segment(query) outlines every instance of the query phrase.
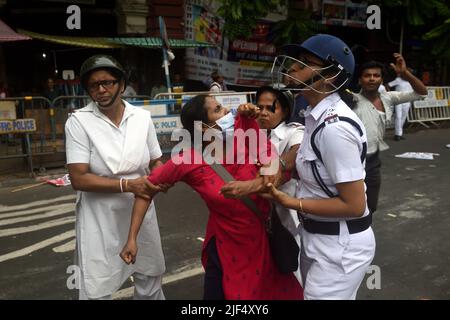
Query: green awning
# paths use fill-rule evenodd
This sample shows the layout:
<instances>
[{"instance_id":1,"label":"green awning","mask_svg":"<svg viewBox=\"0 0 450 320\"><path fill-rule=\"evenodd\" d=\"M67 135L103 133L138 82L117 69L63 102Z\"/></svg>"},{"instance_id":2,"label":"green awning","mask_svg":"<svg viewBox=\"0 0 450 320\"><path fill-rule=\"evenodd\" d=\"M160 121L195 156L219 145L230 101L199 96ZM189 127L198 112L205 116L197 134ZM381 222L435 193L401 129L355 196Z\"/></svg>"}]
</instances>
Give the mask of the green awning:
<instances>
[{"instance_id":1,"label":"green awning","mask_svg":"<svg viewBox=\"0 0 450 320\"><path fill-rule=\"evenodd\" d=\"M119 37L117 38L107 38L110 40L118 44L148 48L162 48L162 42L160 38L154 37ZM184 48L207 47L213 47L216 45L212 44L203 42L199 42L191 40L177 39L169 39L169 46L172 48Z\"/></svg>"},{"instance_id":2,"label":"green awning","mask_svg":"<svg viewBox=\"0 0 450 320\"><path fill-rule=\"evenodd\" d=\"M97 37L74 37L62 36L48 35L36 33L30 31L22 30L18 30L18 33L28 36L34 39L62 44L74 46L77 46L93 48L101 48L105 49L114 48L119 48L123 46L111 41L107 38Z\"/></svg>"},{"instance_id":3,"label":"green awning","mask_svg":"<svg viewBox=\"0 0 450 320\"><path fill-rule=\"evenodd\" d=\"M160 38L154 37L117 37L113 38L99 37L73 37L65 36L47 35L24 30L18 30L18 33L39 40L74 46L94 48L101 48L105 49L114 48L120 48L126 46L135 46L145 48L162 48L162 42ZM169 39L169 44L171 48L184 48L207 47L214 47L214 44L181 39Z\"/></svg>"}]
</instances>

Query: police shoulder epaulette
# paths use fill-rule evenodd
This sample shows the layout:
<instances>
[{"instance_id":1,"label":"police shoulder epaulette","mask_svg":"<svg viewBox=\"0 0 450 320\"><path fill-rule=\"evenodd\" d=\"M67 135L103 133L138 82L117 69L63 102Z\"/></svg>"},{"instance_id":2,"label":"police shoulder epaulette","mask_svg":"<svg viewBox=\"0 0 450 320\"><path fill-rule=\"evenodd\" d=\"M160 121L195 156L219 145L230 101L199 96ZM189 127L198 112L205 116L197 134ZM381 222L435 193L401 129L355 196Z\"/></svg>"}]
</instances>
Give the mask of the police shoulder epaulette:
<instances>
[{"instance_id":1,"label":"police shoulder epaulette","mask_svg":"<svg viewBox=\"0 0 450 320\"><path fill-rule=\"evenodd\" d=\"M329 107L326 113L326 115L324 121L327 125L328 124L334 123L339 121L338 114L337 114L335 105L333 103L333 105Z\"/></svg>"}]
</instances>

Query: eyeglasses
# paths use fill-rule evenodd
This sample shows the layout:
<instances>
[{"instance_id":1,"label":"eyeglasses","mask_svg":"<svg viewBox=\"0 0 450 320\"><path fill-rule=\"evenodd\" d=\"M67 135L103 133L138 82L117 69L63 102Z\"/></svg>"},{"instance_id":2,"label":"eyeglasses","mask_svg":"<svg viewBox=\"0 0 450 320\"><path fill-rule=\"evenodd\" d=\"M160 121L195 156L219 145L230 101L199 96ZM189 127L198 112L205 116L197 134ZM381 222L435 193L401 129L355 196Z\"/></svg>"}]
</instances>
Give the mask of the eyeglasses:
<instances>
[{"instance_id":1,"label":"eyeglasses","mask_svg":"<svg viewBox=\"0 0 450 320\"><path fill-rule=\"evenodd\" d=\"M88 85L88 90L91 91L96 91L99 89L100 85L104 88L106 89L110 89L114 87L114 85L118 83L120 81L118 80L101 80L103 81L99 81L89 84Z\"/></svg>"},{"instance_id":2,"label":"eyeglasses","mask_svg":"<svg viewBox=\"0 0 450 320\"><path fill-rule=\"evenodd\" d=\"M306 65L310 67L312 66L325 67L325 65L320 63L318 63L308 59L304 56L300 56L296 59L299 61L303 63L304 64L300 66L300 69L303 69L305 66Z\"/></svg>"}]
</instances>

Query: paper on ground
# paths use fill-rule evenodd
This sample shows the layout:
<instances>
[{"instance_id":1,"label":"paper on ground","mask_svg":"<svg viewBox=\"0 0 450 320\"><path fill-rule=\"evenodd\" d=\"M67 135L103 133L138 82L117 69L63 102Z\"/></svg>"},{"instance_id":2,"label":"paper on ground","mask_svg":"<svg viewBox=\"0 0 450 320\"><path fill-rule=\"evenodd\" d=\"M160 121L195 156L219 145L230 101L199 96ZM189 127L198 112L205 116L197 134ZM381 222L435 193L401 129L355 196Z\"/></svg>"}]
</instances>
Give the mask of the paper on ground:
<instances>
[{"instance_id":1,"label":"paper on ground","mask_svg":"<svg viewBox=\"0 0 450 320\"><path fill-rule=\"evenodd\" d=\"M46 182L53 185L58 186L66 186L71 184L69 176L69 174L67 174L62 177L55 179L47 180Z\"/></svg>"},{"instance_id":2,"label":"paper on ground","mask_svg":"<svg viewBox=\"0 0 450 320\"><path fill-rule=\"evenodd\" d=\"M408 158L426 160L432 160L435 158L432 156L438 156L440 155L436 153L420 152L405 152L405 153L397 155L395 155L395 157L402 158Z\"/></svg>"}]
</instances>

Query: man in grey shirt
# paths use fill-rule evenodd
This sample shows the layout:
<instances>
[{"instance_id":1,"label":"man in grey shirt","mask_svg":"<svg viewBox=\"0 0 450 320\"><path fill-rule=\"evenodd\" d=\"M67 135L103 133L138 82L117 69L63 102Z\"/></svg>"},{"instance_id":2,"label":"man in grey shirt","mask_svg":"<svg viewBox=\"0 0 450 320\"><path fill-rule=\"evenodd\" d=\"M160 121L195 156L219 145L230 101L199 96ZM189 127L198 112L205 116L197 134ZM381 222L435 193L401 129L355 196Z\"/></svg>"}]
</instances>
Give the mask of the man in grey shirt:
<instances>
[{"instance_id":1,"label":"man in grey shirt","mask_svg":"<svg viewBox=\"0 0 450 320\"><path fill-rule=\"evenodd\" d=\"M383 72L384 68L382 64L374 61L368 62L362 65L360 69L359 82L361 89L360 93L353 95L356 101L356 105L353 111L356 113L363 123L366 129L367 139L366 178L365 177L367 200L368 206L371 213L376 211L381 181L379 152L389 148L384 139L386 119L391 119L393 106L402 103L409 102L425 98L427 91L425 85L408 70L404 58L399 53L393 53L397 63L390 64L397 74L400 74L402 78L410 83L414 91L406 92L393 91L380 93L378 90L383 81Z\"/></svg>"}]
</instances>

